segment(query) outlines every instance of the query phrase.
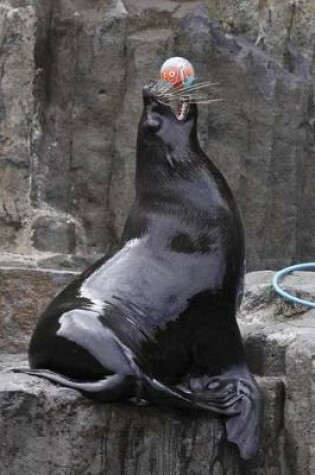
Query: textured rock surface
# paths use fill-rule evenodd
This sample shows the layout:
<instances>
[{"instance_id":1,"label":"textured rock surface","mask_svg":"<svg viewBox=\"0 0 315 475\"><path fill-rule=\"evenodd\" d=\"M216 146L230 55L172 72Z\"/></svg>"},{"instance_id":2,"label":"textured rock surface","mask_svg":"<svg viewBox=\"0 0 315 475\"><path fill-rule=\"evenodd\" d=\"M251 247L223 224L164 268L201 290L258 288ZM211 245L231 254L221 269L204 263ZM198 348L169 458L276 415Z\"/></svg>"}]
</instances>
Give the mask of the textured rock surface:
<instances>
[{"instance_id":1,"label":"textured rock surface","mask_svg":"<svg viewBox=\"0 0 315 475\"><path fill-rule=\"evenodd\" d=\"M260 47L265 50L282 64L289 66L290 57L292 54L292 49L297 47L310 62L314 64L315 30L315 6L313 0L244 0L237 2L230 0L226 0L223 2L215 0L208 0L209 11L212 18L218 20L225 31L229 33L236 33L245 36Z\"/></svg>"},{"instance_id":2,"label":"textured rock surface","mask_svg":"<svg viewBox=\"0 0 315 475\"><path fill-rule=\"evenodd\" d=\"M32 269L9 268L1 267L0 272L0 352L8 351L13 352L18 352L25 351L29 342L30 336L40 313L56 293L68 283L71 278L73 279L76 274L72 272L60 271L47 271Z\"/></svg>"},{"instance_id":3,"label":"textured rock surface","mask_svg":"<svg viewBox=\"0 0 315 475\"><path fill-rule=\"evenodd\" d=\"M43 252L92 254L103 252L117 240L134 194L133 183L137 124L141 113L141 87L147 79L157 76L159 66L166 57L176 54L184 55L193 61L200 77L219 82L223 102L200 110L200 133L202 144L227 177L240 204L247 231L247 269L273 268L301 259L309 260L315 251L314 177L314 77L312 70L315 14L312 0L293 2L276 0L231 2L208 1L211 17L221 22L222 30L210 21L206 6L198 2L111 0L94 3L88 0L0 0L0 59L2 71L0 86L1 157L0 162L0 244L3 251L28 254ZM55 226L70 221L73 225L71 238L45 241L45 245L34 247L33 232L43 215ZM256 47L255 41L260 32L262 36Z\"/></svg>"},{"instance_id":4,"label":"textured rock surface","mask_svg":"<svg viewBox=\"0 0 315 475\"><path fill-rule=\"evenodd\" d=\"M0 443L0 471L6 475L87 474L91 475L102 473L113 475L118 473L140 475L195 475L229 475L266 473L277 475L282 473L278 440L282 426L283 386L280 380L273 378L260 378L259 383L264 397L265 407L263 447L257 466L240 464L236 448L226 442L224 429L220 420L202 412L173 410L165 408L137 407L130 404L100 404L90 402L74 390L59 387L38 378L12 373L9 368L26 366L25 356L21 355L0 355L0 420L2 431Z\"/></svg>"},{"instance_id":5,"label":"textured rock surface","mask_svg":"<svg viewBox=\"0 0 315 475\"><path fill-rule=\"evenodd\" d=\"M40 250L45 251L60 252L66 254L74 253L75 245L75 224L69 220L59 219L53 219L44 216L37 219L33 225L33 230L32 239L35 247Z\"/></svg>"},{"instance_id":6,"label":"textured rock surface","mask_svg":"<svg viewBox=\"0 0 315 475\"><path fill-rule=\"evenodd\" d=\"M92 403L75 391L58 387L37 378L5 372L1 372L0 387L0 420L2 433L0 443L0 473L7 475L43 475L54 474L93 475L99 474L116 475L120 473L126 475L138 475L213 474L240 475L237 450L226 443L223 426L219 420L202 413L185 413L178 411L148 407L137 407L125 404L102 404ZM0 366L6 369L8 364L18 365L16 358L7 358L5 362L0 360Z\"/></svg>"},{"instance_id":7,"label":"textured rock surface","mask_svg":"<svg viewBox=\"0 0 315 475\"><path fill-rule=\"evenodd\" d=\"M32 85L35 74L36 12L33 6L29 5L14 9L0 2L0 45L1 51L0 58L1 70L0 93L0 151L0 245L3 250L18 247L18 240L23 240L24 228L29 219L30 211L30 179L31 171L29 137L35 110L35 101L32 91Z\"/></svg>"},{"instance_id":8,"label":"textured rock surface","mask_svg":"<svg viewBox=\"0 0 315 475\"><path fill-rule=\"evenodd\" d=\"M315 223L304 204L305 196L312 197L307 193L301 197L308 180L307 171L298 165L313 160L311 150L307 150L307 126L301 127L303 116L308 115L309 93L307 83L284 70L248 43L234 37L227 36L214 27L213 32L213 50L210 60L212 67L214 80L221 83L224 103L211 107L209 143L208 151L233 186L235 193L244 216L246 230L248 267L258 269L262 267L269 268L276 268L301 257L306 258L305 251L307 245L313 243L312 230ZM302 235L305 235L305 241L301 242ZM309 220L307 226L305 222L307 215Z\"/></svg>"},{"instance_id":9,"label":"textured rock surface","mask_svg":"<svg viewBox=\"0 0 315 475\"><path fill-rule=\"evenodd\" d=\"M311 475L315 468L315 449L314 445L315 437L315 393L314 378L315 356L315 310L309 310L283 302L272 290L270 285L273 272L258 272L247 275L245 295L239 318L246 345L248 360L254 372L263 376L283 377L285 384L285 393L283 419L284 427L283 435L284 449L283 466L284 474ZM315 290L315 279L313 273L305 272L297 272L284 279L282 287L289 291L305 298L314 300Z\"/></svg>"}]
</instances>

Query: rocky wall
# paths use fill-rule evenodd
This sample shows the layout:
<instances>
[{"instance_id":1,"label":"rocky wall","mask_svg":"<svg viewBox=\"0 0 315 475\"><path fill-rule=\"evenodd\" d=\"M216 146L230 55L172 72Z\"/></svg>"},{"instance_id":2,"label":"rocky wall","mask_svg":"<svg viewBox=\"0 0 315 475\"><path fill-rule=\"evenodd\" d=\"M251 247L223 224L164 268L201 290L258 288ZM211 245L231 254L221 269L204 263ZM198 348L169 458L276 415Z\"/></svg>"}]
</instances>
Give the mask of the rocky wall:
<instances>
[{"instance_id":1,"label":"rocky wall","mask_svg":"<svg viewBox=\"0 0 315 475\"><path fill-rule=\"evenodd\" d=\"M61 265L69 263L65 255L87 256L92 260L116 242L134 194L133 183L137 124L141 113L141 88L148 79L156 77L163 60L172 55L182 55L192 60L200 77L219 82L219 92L223 101L215 105L200 107L200 136L203 147L227 177L241 207L247 232L247 269L274 268L302 259L309 260L315 251L314 186L314 79L312 68L314 41L314 16L312 1L297 2L293 15L286 2L217 2L198 2L138 0L0 0L0 245L2 252L28 255Z\"/></svg>"}]
</instances>

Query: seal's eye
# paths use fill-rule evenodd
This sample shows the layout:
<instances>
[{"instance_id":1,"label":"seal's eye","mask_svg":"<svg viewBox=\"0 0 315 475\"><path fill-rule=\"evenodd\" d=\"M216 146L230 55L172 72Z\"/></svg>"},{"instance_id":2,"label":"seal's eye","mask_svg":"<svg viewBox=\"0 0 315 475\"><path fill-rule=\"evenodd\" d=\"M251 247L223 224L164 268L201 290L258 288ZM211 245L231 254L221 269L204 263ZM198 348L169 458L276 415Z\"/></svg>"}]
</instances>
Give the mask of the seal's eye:
<instances>
[{"instance_id":1,"label":"seal's eye","mask_svg":"<svg viewBox=\"0 0 315 475\"><path fill-rule=\"evenodd\" d=\"M174 78L176 74L175 75L175 71L171 71L169 72L169 76L172 80Z\"/></svg>"},{"instance_id":2,"label":"seal's eye","mask_svg":"<svg viewBox=\"0 0 315 475\"><path fill-rule=\"evenodd\" d=\"M168 75L167 72L164 72L163 75L164 79L168 80L166 79L168 79Z\"/></svg>"}]
</instances>

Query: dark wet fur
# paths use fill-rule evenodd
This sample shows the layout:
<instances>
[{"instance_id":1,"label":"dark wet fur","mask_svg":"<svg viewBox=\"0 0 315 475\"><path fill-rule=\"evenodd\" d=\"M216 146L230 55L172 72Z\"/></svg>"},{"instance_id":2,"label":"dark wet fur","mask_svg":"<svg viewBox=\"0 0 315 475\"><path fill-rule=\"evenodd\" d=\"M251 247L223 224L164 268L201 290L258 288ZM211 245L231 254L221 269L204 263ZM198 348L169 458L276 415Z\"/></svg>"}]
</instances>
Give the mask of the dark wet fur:
<instances>
[{"instance_id":1,"label":"dark wet fur","mask_svg":"<svg viewBox=\"0 0 315 475\"><path fill-rule=\"evenodd\" d=\"M89 397L105 402L129 399L160 404L207 410L225 417L228 440L237 444L244 459L253 457L258 450L260 397L257 386L244 361L244 351L235 315L241 298L244 272L244 236L239 212L225 179L201 150L197 137L197 106L191 103L187 117L179 122L170 108L159 100L156 83L152 83L144 89L144 110L139 126L137 150L136 196L115 254L103 258L88 269L55 298L41 316L33 334L29 349L30 373L78 390Z\"/></svg>"}]
</instances>

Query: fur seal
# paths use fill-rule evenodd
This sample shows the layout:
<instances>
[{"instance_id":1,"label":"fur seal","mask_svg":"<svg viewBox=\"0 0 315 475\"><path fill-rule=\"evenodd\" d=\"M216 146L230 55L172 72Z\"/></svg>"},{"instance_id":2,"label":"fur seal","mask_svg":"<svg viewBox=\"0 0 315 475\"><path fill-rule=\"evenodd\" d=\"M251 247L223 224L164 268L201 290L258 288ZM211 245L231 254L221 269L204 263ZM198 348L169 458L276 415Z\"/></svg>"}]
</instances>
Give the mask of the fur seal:
<instances>
[{"instance_id":1,"label":"fur seal","mask_svg":"<svg viewBox=\"0 0 315 475\"><path fill-rule=\"evenodd\" d=\"M197 139L197 104L186 104L177 115L170 107L159 100L154 81L143 89L144 107L138 130L136 175L135 183L136 195L117 250L113 255L104 257L82 273L53 300L40 317L31 339L29 350L30 374L41 376L65 386L77 389L89 397L105 402L132 399L166 405L203 409L224 416L228 440L238 445L242 458L249 459L256 454L259 442L259 419L260 397L256 383L245 363L243 346L236 318L244 278L244 235L241 217L231 192L223 176L203 152Z\"/></svg>"}]
</instances>

